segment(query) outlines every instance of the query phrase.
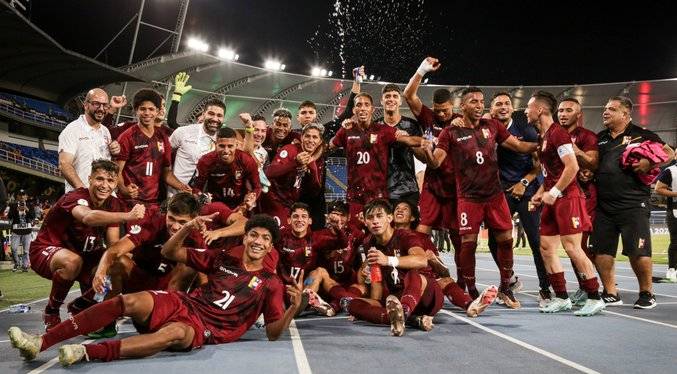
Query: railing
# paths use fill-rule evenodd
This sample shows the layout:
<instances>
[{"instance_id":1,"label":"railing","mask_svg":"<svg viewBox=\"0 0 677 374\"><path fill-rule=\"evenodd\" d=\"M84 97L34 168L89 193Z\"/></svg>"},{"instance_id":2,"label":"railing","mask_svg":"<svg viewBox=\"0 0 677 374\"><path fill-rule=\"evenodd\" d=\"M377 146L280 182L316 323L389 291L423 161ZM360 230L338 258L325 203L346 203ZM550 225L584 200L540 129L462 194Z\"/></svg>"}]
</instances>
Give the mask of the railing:
<instances>
[{"instance_id":1,"label":"railing","mask_svg":"<svg viewBox=\"0 0 677 374\"><path fill-rule=\"evenodd\" d=\"M33 113L24 111L13 106L2 103L0 103L0 112L7 113L19 118L24 119L35 122L39 124L45 125L58 128L60 130L64 129L67 125L66 121L61 121L55 120L45 116L37 115Z\"/></svg>"},{"instance_id":2,"label":"railing","mask_svg":"<svg viewBox=\"0 0 677 374\"><path fill-rule=\"evenodd\" d=\"M59 177L62 177L61 173L57 166L54 165L41 160L25 157L12 151L5 149L0 149L0 160L8 161L21 166L47 174Z\"/></svg>"}]
</instances>

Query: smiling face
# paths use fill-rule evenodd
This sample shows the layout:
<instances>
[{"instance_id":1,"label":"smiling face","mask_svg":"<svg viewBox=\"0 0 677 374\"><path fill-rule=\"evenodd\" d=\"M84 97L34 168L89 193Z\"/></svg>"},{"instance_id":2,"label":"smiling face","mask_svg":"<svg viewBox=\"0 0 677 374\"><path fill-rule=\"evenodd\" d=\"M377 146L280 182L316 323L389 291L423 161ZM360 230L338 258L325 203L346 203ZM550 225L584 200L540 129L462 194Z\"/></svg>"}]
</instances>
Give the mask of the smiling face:
<instances>
[{"instance_id":1,"label":"smiling face","mask_svg":"<svg viewBox=\"0 0 677 374\"><path fill-rule=\"evenodd\" d=\"M293 211L288 219L288 224L290 225L293 232L297 237L304 237L308 232L308 228L312 222L308 210L298 208Z\"/></svg>"},{"instance_id":2,"label":"smiling face","mask_svg":"<svg viewBox=\"0 0 677 374\"><path fill-rule=\"evenodd\" d=\"M314 128L310 128L303 132L301 141L302 143L302 147L304 151L312 154L317 148L321 144L322 140L321 135L319 130Z\"/></svg>"},{"instance_id":3,"label":"smiling face","mask_svg":"<svg viewBox=\"0 0 677 374\"><path fill-rule=\"evenodd\" d=\"M218 154L220 159L227 164L229 164L233 162L235 158L235 155L237 147L237 138L217 138L216 146L216 150Z\"/></svg>"},{"instance_id":4,"label":"smiling face","mask_svg":"<svg viewBox=\"0 0 677 374\"><path fill-rule=\"evenodd\" d=\"M117 174L101 169L97 169L90 174L89 179L89 188L90 196L97 206L98 205L107 199L115 189L117 185Z\"/></svg>"},{"instance_id":5,"label":"smiling face","mask_svg":"<svg viewBox=\"0 0 677 374\"><path fill-rule=\"evenodd\" d=\"M145 127L154 126L156 117L158 116L159 110L151 101L143 101L136 109L136 115L141 125Z\"/></svg>"},{"instance_id":6,"label":"smiling face","mask_svg":"<svg viewBox=\"0 0 677 374\"><path fill-rule=\"evenodd\" d=\"M470 92L465 95L462 102L461 109L465 117L466 117L473 122L476 122L480 120L483 114L484 110L484 95L480 92Z\"/></svg>"},{"instance_id":7,"label":"smiling face","mask_svg":"<svg viewBox=\"0 0 677 374\"><path fill-rule=\"evenodd\" d=\"M288 135L291 131L292 126L291 122L291 118L285 117L277 117L273 123L273 136L278 142L284 140Z\"/></svg>"},{"instance_id":8,"label":"smiling face","mask_svg":"<svg viewBox=\"0 0 677 374\"><path fill-rule=\"evenodd\" d=\"M490 113L491 117L502 122L507 124L509 122L514 111L510 97L506 95L499 95L492 100L490 109Z\"/></svg>"},{"instance_id":9,"label":"smiling face","mask_svg":"<svg viewBox=\"0 0 677 374\"><path fill-rule=\"evenodd\" d=\"M271 250L273 243L273 239L272 235L268 229L260 227L253 227L244 235L243 242L245 248L243 261L244 260L254 261L263 259Z\"/></svg>"},{"instance_id":10,"label":"smiling face","mask_svg":"<svg viewBox=\"0 0 677 374\"><path fill-rule=\"evenodd\" d=\"M371 122L372 116L374 110L372 102L368 97L364 96L359 96L355 98L353 113L355 114L358 123L362 125L367 125Z\"/></svg>"},{"instance_id":11,"label":"smiling face","mask_svg":"<svg viewBox=\"0 0 677 374\"><path fill-rule=\"evenodd\" d=\"M165 221L167 232L171 235L176 234L183 226L194 218L187 214L175 214L168 210Z\"/></svg>"},{"instance_id":12,"label":"smiling face","mask_svg":"<svg viewBox=\"0 0 677 374\"><path fill-rule=\"evenodd\" d=\"M629 109L623 106L620 101L616 100L610 100L606 105L603 112L603 123L605 127L623 126L629 122L630 122L630 113Z\"/></svg>"},{"instance_id":13,"label":"smiling face","mask_svg":"<svg viewBox=\"0 0 677 374\"><path fill-rule=\"evenodd\" d=\"M395 227L402 228L409 228L410 225L414 220L413 214L410 207L407 203L401 202L394 208L393 222Z\"/></svg>"},{"instance_id":14,"label":"smiling face","mask_svg":"<svg viewBox=\"0 0 677 374\"><path fill-rule=\"evenodd\" d=\"M254 130L252 134L252 139L253 137L254 142L257 146L261 146L264 142L266 138L268 126L264 120L257 120L252 122Z\"/></svg>"},{"instance_id":15,"label":"smiling face","mask_svg":"<svg viewBox=\"0 0 677 374\"><path fill-rule=\"evenodd\" d=\"M398 112L402 103L402 98L399 92L392 90L394 91L388 91L383 93L381 99L381 103L385 111L389 113L393 113Z\"/></svg>"},{"instance_id":16,"label":"smiling face","mask_svg":"<svg viewBox=\"0 0 677 374\"><path fill-rule=\"evenodd\" d=\"M99 89L94 89L88 92L86 99L84 103L84 111L87 117L93 120L97 123L101 122L105 116L108 109L109 109L108 96L103 90Z\"/></svg>"},{"instance_id":17,"label":"smiling face","mask_svg":"<svg viewBox=\"0 0 677 374\"><path fill-rule=\"evenodd\" d=\"M218 129L222 126L224 118L224 111L221 107L214 105L207 107L203 113L202 117L203 125L205 132L209 134L215 134Z\"/></svg>"}]
</instances>

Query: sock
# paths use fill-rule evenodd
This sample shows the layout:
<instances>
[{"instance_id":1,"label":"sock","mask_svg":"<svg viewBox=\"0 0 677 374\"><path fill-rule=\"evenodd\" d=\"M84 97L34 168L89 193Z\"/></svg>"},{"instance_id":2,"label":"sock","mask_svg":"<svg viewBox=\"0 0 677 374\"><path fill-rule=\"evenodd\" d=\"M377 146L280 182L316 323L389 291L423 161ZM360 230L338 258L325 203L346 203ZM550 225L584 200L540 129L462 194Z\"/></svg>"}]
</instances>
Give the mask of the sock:
<instances>
[{"instance_id":1,"label":"sock","mask_svg":"<svg viewBox=\"0 0 677 374\"><path fill-rule=\"evenodd\" d=\"M44 311L48 314L58 314L60 307L63 303L70 289L75 282L71 280L66 280L62 278L58 272L54 272L52 276L52 285L51 289L48 303Z\"/></svg>"},{"instance_id":2,"label":"sock","mask_svg":"<svg viewBox=\"0 0 677 374\"><path fill-rule=\"evenodd\" d=\"M513 258L512 239L510 239L497 243L497 258L499 266L500 280L500 285L502 290L509 288L510 284L510 280L513 274Z\"/></svg>"},{"instance_id":3,"label":"sock","mask_svg":"<svg viewBox=\"0 0 677 374\"><path fill-rule=\"evenodd\" d=\"M390 321L385 308L377 306L372 305L365 301L360 299L355 299L350 302L347 309L349 314L354 316L359 319L377 324L382 324L389 325Z\"/></svg>"},{"instance_id":4,"label":"sock","mask_svg":"<svg viewBox=\"0 0 677 374\"><path fill-rule=\"evenodd\" d=\"M457 230L450 230L449 233L452 244L454 248L454 260L456 267L457 273L456 282L461 289L465 289L466 285L462 275L460 264L461 238Z\"/></svg>"},{"instance_id":5,"label":"sock","mask_svg":"<svg viewBox=\"0 0 677 374\"><path fill-rule=\"evenodd\" d=\"M42 344L41 351L45 350L57 343L79 335L87 334L98 330L124 315L124 304L121 296L117 296L101 303L99 303L68 319L55 326L42 336Z\"/></svg>"},{"instance_id":6,"label":"sock","mask_svg":"<svg viewBox=\"0 0 677 374\"><path fill-rule=\"evenodd\" d=\"M584 280L582 281L581 286L582 289L587 292L589 300L590 299L600 300L600 295L598 289L599 289L599 285L597 277L592 277L594 278Z\"/></svg>"},{"instance_id":7,"label":"sock","mask_svg":"<svg viewBox=\"0 0 677 374\"><path fill-rule=\"evenodd\" d=\"M468 306L473 301L456 283L452 282L445 287L443 291L444 295L449 299L452 304L461 308L467 310Z\"/></svg>"},{"instance_id":8,"label":"sock","mask_svg":"<svg viewBox=\"0 0 677 374\"><path fill-rule=\"evenodd\" d=\"M470 242L462 242L459 257L459 263L456 264L460 266L462 277L464 281L469 293L477 293L475 282L475 254L477 243L469 241Z\"/></svg>"},{"instance_id":9,"label":"sock","mask_svg":"<svg viewBox=\"0 0 677 374\"><path fill-rule=\"evenodd\" d=\"M404 281L404 288L400 299L404 312L405 321L415 309L421 298L422 292L422 282L421 277L417 271L409 270L405 276Z\"/></svg>"},{"instance_id":10,"label":"sock","mask_svg":"<svg viewBox=\"0 0 677 374\"><path fill-rule=\"evenodd\" d=\"M564 272L560 272L558 273L549 274L548 276L553 289L555 291L556 297L563 299L567 299L569 297L566 288L566 281L564 276Z\"/></svg>"},{"instance_id":11,"label":"sock","mask_svg":"<svg viewBox=\"0 0 677 374\"><path fill-rule=\"evenodd\" d=\"M110 340L101 343L95 344L86 344L85 347L89 360L98 359L105 362L120 359L121 340Z\"/></svg>"}]
</instances>

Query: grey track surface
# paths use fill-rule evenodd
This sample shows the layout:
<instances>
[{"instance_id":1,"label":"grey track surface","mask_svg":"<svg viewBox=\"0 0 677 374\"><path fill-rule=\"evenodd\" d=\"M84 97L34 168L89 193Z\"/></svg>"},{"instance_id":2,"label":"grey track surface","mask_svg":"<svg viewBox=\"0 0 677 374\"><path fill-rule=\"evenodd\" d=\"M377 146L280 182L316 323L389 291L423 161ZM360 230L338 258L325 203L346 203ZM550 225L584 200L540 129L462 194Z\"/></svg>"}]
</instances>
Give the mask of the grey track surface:
<instances>
[{"instance_id":1,"label":"grey track surface","mask_svg":"<svg viewBox=\"0 0 677 374\"><path fill-rule=\"evenodd\" d=\"M307 360L309 372L320 373L355 372L383 373L451 373L466 372L487 373L598 372L602 373L673 372L677 366L674 349L677 339L677 284L654 284L659 306L652 310L635 310L631 307L637 297L637 283L628 263L617 263L617 283L626 306L609 307L603 315L587 318L574 317L571 313L548 315L538 313L536 300L537 280L531 257L515 257L515 271L526 287L518 296L524 309L510 310L495 304L477 319L467 319L462 311L448 304L435 318L435 329L430 333L409 329L403 338L390 337L388 327L348 321L345 315L332 318L320 318L309 316L296 321L304 351L295 355L289 332L276 342L267 342L263 330L252 329L237 343L208 347L188 353L162 353L151 358L104 363L96 362L80 364L65 370L53 361L57 353L56 347L44 352L32 363L23 363L8 341L6 332L9 326L16 325L34 332L41 330L40 314L45 301L35 303L31 312L26 314L0 313L0 373L24 373L36 369L50 372L145 373L299 373L297 362ZM477 278L481 285L498 282L498 270L488 254L477 254ZM577 286L568 260L564 260L569 291L574 292ZM127 321L120 326L120 338L135 332ZM665 270L664 266L655 266L655 274L662 275ZM443 259L450 265L454 261L446 254ZM74 338L70 342L82 342L85 338Z\"/></svg>"}]
</instances>

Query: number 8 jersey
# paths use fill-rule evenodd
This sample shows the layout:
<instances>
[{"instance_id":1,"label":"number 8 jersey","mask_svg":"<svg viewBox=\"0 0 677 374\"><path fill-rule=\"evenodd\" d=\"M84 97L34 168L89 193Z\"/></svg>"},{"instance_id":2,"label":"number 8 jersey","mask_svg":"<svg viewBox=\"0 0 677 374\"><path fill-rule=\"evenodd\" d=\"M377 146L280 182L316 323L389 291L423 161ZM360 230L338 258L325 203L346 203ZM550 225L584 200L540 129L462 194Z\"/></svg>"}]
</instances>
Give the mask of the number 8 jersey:
<instances>
[{"instance_id":1,"label":"number 8 jersey","mask_svg":"<svg viewBox=\"0 0 677 374\"><path fill-rule=\"evenodd\" d=\"M499 179L496 147L509 138L511 134L507 130L505 126L498 121L483 118L475 128L451 126L444 128L439 137L438 147L447 152L447 157L451 157L456 177L456 185L459 197L472 201L481 202L501 192L501 187Z\"/></svg>"}]
</instances>

